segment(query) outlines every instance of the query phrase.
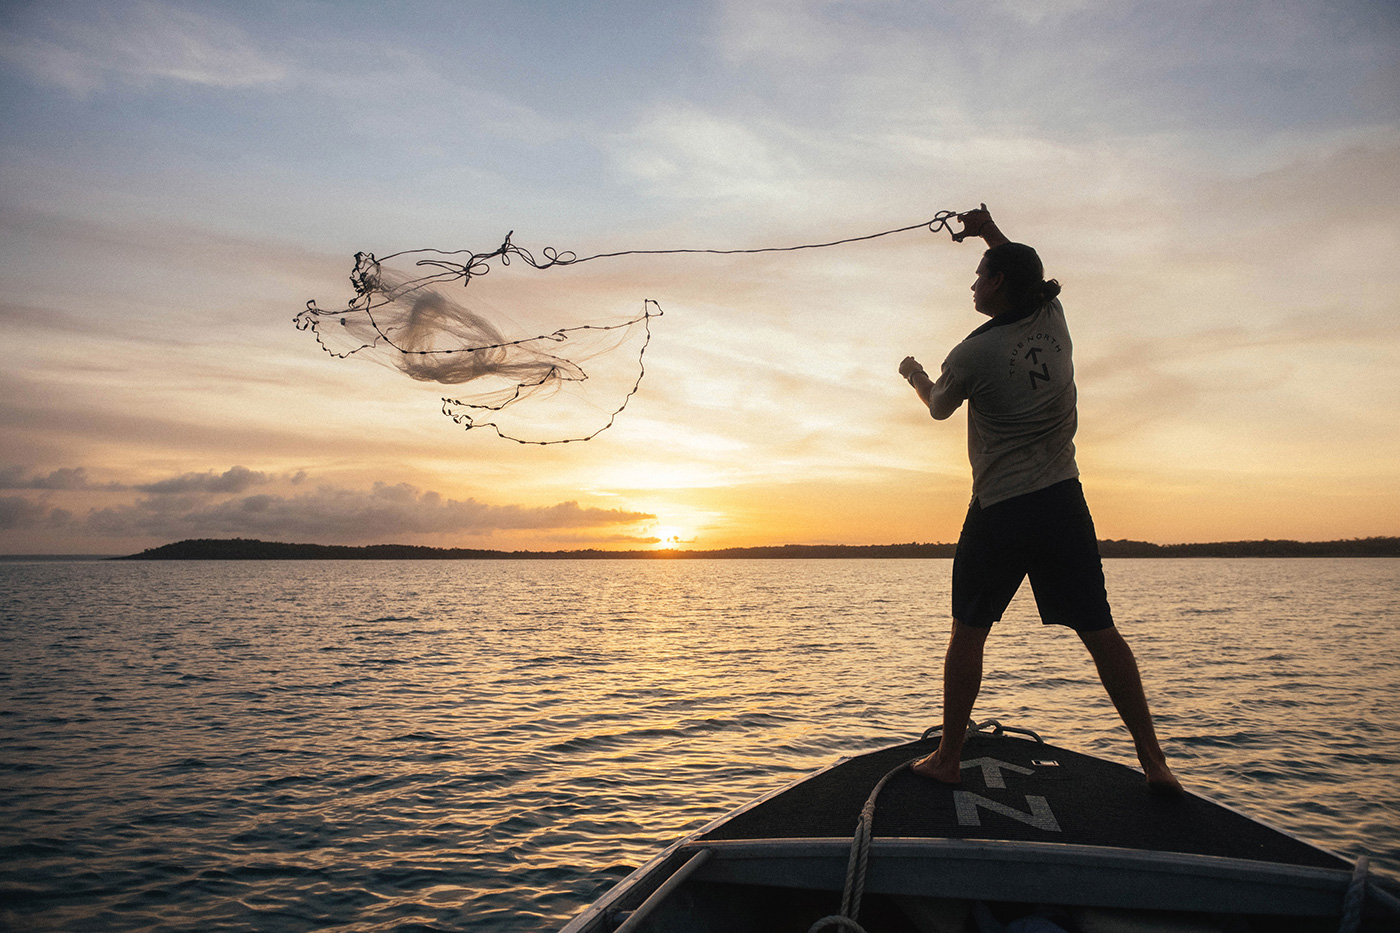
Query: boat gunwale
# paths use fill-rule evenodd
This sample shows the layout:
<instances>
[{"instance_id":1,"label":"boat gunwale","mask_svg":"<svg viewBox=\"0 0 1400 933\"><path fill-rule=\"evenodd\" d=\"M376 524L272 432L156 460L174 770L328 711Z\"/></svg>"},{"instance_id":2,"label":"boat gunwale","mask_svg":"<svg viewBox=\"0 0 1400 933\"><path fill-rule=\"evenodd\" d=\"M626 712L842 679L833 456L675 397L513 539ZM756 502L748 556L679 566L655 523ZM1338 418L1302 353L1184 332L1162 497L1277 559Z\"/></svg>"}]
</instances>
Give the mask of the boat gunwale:
<instances>
[{"instance_id":1,"label":"boat gunwale","mask_svg":"<svg viewBox=\"0 0 1400 933\"><path fill-rule=\"evenodd\" d=\"M1087 899L1080 890L1062 903L1086 906L1167 909L1266 916L1338 916L1353 879L1353 871L1231 857L1067 843L931 837L873 837L870 848L871 868L866 891L893 894L911 894L898 889L883 890L878 877L899 859L963 864L984 863L1082 873L1101 892L1105 879L1117 874L1119 887L1135 878L1160 880L1168 875L1181 884L1217 883L1250 885L1251 904L1239 910L1239 890L1233 886L1227 898L1189 903L1189 887L1166 895L1159 889L1152 894L1159 903L1144 904L1136 895L1117 903L1101 894ZM829 862L835 877L844 872L851 840L844 837L797 837L785 839L749 839L701 841L681 846L678 853L683 858L708 849L711 858L695 880L726 881L724 865L750 860L772 859ZM1400 919L1400 899L1373 878L1366 883L1366 902L1387 916ZM830 884L812 885L815 890L833 890ZM1041 896L1032 899L1049 903L1058 900ZM974 899L997 899L991 895Z\"/></svg>"},{"instance_id":2,"label":"boat gunwale","mask_svg":"<svg viewBox=\"0 0 1400 933\"><path fill-rule=\"evenodd\" d=\"M558 933L583 933L622 901L637 892L642 900L660 886L679 864L656 879L654 884L647 886L668 860L681 861L675 856L697 848L694 843L701 837L733 819L807 781L864 755L877 753L911 743L899 742L851 755L844 755L831 763L796 777L777 788L749 800L739 806L720 815L676 840L631 872L568 922Z\"/></svg>"},{"instance_id":3,"label":"boat gunwale","mask_svg":"<svg viewBox=\"0 0 1400 933\"><path fill-rule=\"evenodd\" d=\"M1262 887L1285 886L1338 895L1344 893L1351 879L1351 871L1258 860L1157 850L1051 842L1033 842L986 839L952 839L941 837L873 837L869 848L873 872L876 858L1013 864L1099 871L1107 870L1254 883ZM712 866L719 862L769 858L798 859L833 859L844 868L852 841L847 837L779 838L697 841L680 846L679 855L688 856L707 849L713 851ZM715 870L701 872L701 878Z\"/></svg>"}]
</instances>

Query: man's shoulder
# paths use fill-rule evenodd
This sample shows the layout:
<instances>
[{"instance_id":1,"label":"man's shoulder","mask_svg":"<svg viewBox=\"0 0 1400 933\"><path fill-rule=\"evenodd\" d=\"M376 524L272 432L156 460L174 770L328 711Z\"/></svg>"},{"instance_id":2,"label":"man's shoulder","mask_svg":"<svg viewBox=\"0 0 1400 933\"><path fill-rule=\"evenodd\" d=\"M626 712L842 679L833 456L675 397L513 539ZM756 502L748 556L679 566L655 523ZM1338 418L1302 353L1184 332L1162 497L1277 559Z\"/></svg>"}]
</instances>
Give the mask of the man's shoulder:
<instances>
[{"instance_id":1,"label":"man's shoulder","mask_svg":"<svg viewBox=\"0 0 1400 933\"><path fill-rule=\"evenodd\" d=\"M995 342L993 338L989 340L988 333L980 328L969 334L953 347L948 356L950 360L971 358L979 355Z\"/></svg>"},{"instance_id":2,"label":"man's shoulder","mask_svg":"<svg viewBox=\"0 0 1400 933\"><path fill-rule=\"evenodd\" d=\"M948 357L949 361L974 360L987 354L1000 354L1009 343L1013 345L1022 338L1026 329L1038 330L1048 328L1068 332L1063 309L1058 299L1053 299L1031 312L1005 320L995 318L984 323L969 334L953 348Z\"/></svg>"}]
</instances>

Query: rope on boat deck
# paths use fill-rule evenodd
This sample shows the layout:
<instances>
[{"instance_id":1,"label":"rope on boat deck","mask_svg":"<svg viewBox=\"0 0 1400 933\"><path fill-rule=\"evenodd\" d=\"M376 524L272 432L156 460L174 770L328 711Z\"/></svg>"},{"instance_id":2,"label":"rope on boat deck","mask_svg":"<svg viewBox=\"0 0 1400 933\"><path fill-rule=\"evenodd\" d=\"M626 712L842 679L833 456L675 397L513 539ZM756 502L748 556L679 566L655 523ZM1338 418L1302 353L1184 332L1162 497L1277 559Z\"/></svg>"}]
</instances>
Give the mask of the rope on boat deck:
<instances>
[{"instance_id":1,"label":"rope on boat deck","mask_svg":"<svg viewBox=\"0 0 1400 933\"><path fill-rule=\"evenodd\" d=\"M1355 933L1359 930L1365 898L1369 869L1369 859L1363 854L1357 859L1347 891L1344 898L1339 933Z\"/></svg>"},{"instance_id":2,"label":"rope on boat deck","mask_svg":"<svg viewBox=\"0 0 1400 933\"><path fill-rule=\"evenodd\" d=\"M828 927L850 930L854 933L868 933L857 921L867 873L876 801L887 783L896 775L921 760L920 756L902 763L884 775L872 790L862 808L853 837L840 914L830 915L819 920L809 928L808 933L816 933ZM1355 863L1351 878L1343 900L1339 933L1359 933L1369 876L1369 858L1362 854ZM995 726L994 734L1004 731L1021 732L1043 741L1036 733L1001 726L995 719L981 724L969 722L969 731L977 732L987 725ZM923 739L929 738L936 728L924 732Z\"/></svg>"},{"instance_id":3,"label":"rope on boat deck","mask_svg":"<svg viewBox=\"0 0 1400 933\"><path fill-rule=\"evenodd\" d=\"M857 921L867 872L876 801L884 787L895 775L908 768L924 756L919 756L902 763L883 776L873 789L864 804L853 836L840 914L824 917L811 926L807 933L817 933L827 927L843 928L858 933L868 933ZM1037 742L1043 742L1039 735L1029 731L1004 727L994 718L979 724L969 719L967 727L969 734L981 732L986 726L994 726L993 734L999 734L1006 730L1032 736ZM942 728L935 725L924 732L920 740L927 740Z\"/></svg>"},{"instance_id":4,"label":"rope on boat deck","mask_svg":"<svg viewBox=\"0 0 1400 933\"><path fill-rule=\"evenodd\" d=\"M917 757L900 764L883 776L870 793L862 808L853 837L840 914L832 915L820 919L809 928L808 933L815 933L829 926L849 930L855 933L867 933L857 920L866 879L873 828L874 814L877 799L887 783L897 774L909 767L921 758Z\"/></svg>"}]
</instances>

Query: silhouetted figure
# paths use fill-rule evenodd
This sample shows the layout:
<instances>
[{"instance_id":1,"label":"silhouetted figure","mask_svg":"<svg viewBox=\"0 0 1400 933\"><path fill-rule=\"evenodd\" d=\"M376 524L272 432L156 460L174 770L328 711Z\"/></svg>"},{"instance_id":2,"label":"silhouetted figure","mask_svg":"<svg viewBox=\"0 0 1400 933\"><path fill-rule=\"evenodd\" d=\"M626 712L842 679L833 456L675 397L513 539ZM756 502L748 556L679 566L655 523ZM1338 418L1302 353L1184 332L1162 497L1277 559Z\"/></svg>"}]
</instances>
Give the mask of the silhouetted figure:
<instances>
[{"instance_id":1,"label":"silhouetted figure","mask_svg":"<svg viewBox=\"0 0 1400 933\"><path fill-rule=\"evenodd\" d=\"M1106 690L1131 734L1150 787L1172 793L1181 789L1159 745L1134 654L1113 624L1095 532L1078 476L1073 439L1078 424L1071 343L1056 280L1043 280L1043 266L1034 248L1007 240L984 206L959 216L965 235L979 236L988 244L972 286L974 309L991 318L951 350L936 381L910 356L898 367L935 419L944 420L968 401L968 451L973 473L973 498L958 542L952 580L953 629L945 661L943 729L939 750L914 764L914 772L945 783L958 783L966 727L981 684L984 645L991 626L1000 618L1024 579L1029 576L1043 623L1073 627L1090 652Z\"/></svg>"}]
</instances>

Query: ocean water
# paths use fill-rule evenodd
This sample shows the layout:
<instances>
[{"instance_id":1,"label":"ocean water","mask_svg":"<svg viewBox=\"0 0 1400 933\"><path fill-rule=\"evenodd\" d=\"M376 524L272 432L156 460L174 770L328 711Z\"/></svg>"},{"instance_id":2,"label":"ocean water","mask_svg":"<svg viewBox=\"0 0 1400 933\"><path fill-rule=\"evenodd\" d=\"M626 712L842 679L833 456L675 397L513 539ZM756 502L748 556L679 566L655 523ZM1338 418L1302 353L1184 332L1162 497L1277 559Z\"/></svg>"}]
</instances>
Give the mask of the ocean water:
<instances>
[{"instance_id":1,"label":"ocean water","mask_svg":"<svg viewBox=\"0 0 1400 933\"><path fill-rule=\"evenodd\" d=\"M0 563L0 928L17 930L514 931L552 930L668 842L757 795L848 754L910 739L937 722L950 567L946 561L703 561ZM1137 653L1166 750L1189 786L1351 858L1365 851L1382 877L1400 879L1400 560L1109 560L1109 587L1119 625ZM1132 748L1073 633L1040 626L1025 592L989 639L986 681L974 715L1034 729L1056 744L1132 764Z\"/></svg>"}]
</instances>

